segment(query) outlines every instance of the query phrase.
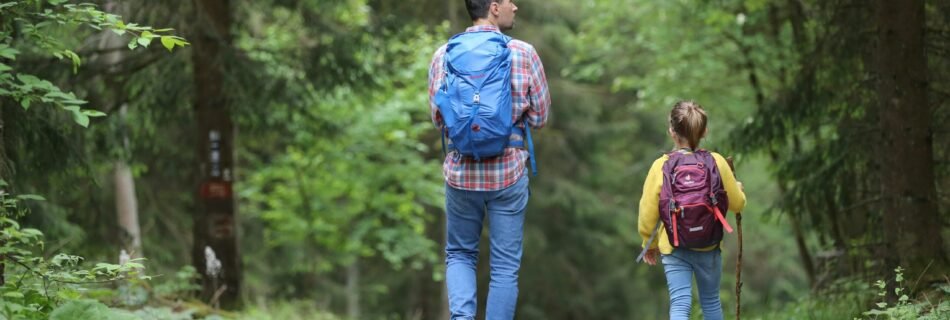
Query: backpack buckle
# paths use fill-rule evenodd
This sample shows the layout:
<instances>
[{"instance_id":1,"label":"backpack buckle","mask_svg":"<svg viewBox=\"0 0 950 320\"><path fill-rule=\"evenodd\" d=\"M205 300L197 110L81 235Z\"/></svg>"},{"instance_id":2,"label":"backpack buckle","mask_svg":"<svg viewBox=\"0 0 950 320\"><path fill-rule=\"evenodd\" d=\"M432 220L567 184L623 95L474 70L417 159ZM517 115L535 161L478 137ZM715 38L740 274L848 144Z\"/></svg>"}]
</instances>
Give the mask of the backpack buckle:
<instances>
[{"instance_id":1,"label":"backpack buckle","mask_svg":"<svg viewBox=\"0 0 950 320\"><path fill-rule=\"evenodd\" d=\"M480 102L480 97L479 93L475 93L473 97L473 101L475 104L479 104Z\"/></svg>"}]
</instances>

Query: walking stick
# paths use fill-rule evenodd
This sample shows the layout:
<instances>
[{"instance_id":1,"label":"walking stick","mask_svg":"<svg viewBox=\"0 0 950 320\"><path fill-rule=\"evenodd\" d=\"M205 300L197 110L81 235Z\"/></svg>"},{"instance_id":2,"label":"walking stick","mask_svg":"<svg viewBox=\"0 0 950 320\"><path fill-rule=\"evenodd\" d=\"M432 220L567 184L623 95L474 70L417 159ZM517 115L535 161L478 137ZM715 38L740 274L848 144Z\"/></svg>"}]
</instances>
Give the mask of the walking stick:
<instances>
[{"instance_id":1,"label":"walking stick","mask_svg":"<svg viewBox=\"0 0 950 320\"><path fill-rule=\"evenodd\" d=\"M736 315L736 320L740 320L741 306L741 289L742 285L741 278L742 258L743 250L743 240L741 219L742 220L741 212L736 212L736 223L738 234L738 251L736 265L736 283L735 287L736 299L736 305L735 309ZM733 172L734 176L736 175L732 157L726 158L726 160L730 168Z\"/></svg>"}]
</instances>

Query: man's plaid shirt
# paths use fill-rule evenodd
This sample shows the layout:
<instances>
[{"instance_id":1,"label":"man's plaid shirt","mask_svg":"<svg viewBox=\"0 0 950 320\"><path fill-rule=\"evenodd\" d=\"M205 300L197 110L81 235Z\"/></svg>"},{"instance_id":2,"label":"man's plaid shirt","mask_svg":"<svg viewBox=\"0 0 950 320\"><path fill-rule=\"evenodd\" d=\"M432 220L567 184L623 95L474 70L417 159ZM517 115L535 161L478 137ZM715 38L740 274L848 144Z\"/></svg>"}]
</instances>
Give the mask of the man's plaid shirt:
<instances>
[{"instance_id":1,"label":"man's plaid shirt","mask_svg":"<svg viewBox=\"0 0 950 320\"><path fill-rule=\"evenodd\" d=\"M512 60L512 70L511 74L513 122L519 124L523 117L532 128L541 128L546 124L551 100L547 82L542 63L534 47L527 43L519 40L511 40L509 44ZM520 148L507 148L502 156L477 161L469 157L457 157L455 151L449 152L443 162L443 174L448 185L454 188L473 191L491 191L503 189L515 183L525 174L528 151ZM443 62L446 46L442 45L434 54L429 73L429 101L432 120L436 127L442 129L442 119L438 109L434 102L434 96L444 78ZM465 32L488 31L501 32L496 26L486 25L468 27Z\"/></svg>"}]
</instances>

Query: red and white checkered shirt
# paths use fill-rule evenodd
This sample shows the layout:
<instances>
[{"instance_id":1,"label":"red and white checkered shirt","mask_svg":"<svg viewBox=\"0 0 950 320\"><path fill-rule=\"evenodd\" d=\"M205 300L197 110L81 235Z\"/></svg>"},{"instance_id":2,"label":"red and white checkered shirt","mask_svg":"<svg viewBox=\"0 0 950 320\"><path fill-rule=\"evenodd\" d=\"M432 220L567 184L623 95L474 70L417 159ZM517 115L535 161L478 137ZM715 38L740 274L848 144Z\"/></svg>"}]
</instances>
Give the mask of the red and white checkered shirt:
<instances>
[{"instance_id":1,"label":"red and white checkered shirt","mask_svg":"<svg viewBox=\"0 0 950 320\"><path fill-rule=\"evenodd\" d=\"M527 43L519 40L511 40L509 44L512 60L511 66L512 106L513 123L518 123L523 117L532 128L541 128L546 124L551 100L547 82L542 63L534 47ZM477 161L469 157L456 157L456 151L449 152L443 162L443 174L448 185L454 188L473 191L491 191L503 189L515 183L524 175L529 154L527 150L518 148L507 148L502 156ZM443 67L443 58L446 48L445 44L434 53L429 73L429 101L432 120L436 127L442 129L442 118L434 101L434 96L439 87L444 76ZM467 28L465 32L488 31L501 32L495 25L480 25Z\"/></svg>"}]
</instances>

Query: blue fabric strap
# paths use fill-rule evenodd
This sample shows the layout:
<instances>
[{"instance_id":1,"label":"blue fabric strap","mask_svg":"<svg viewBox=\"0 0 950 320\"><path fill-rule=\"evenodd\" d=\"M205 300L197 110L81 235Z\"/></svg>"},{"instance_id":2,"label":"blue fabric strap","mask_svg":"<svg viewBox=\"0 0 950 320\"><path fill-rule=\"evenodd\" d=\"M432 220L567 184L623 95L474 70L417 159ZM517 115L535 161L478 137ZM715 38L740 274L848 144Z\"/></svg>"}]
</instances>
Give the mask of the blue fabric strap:
<instances>
[{"instance_id":1,"label":"blue fabric strap","mask_svg":"<svg viewBox=\"0 0 950 320\"><path fill-rule=\"evenodd\" d=\"M529 153L529 159L532 171L533 176L537 176L538 173L535 154L534 149L533 142L530 131L530 126L525 119L524 125L526 136L525 134L528 149Z\"/></svg>"},{"instance_id":2,"label":"blue fabric strap","mask_svg":"<svg viewBox=\"0 0 950 320\"><path fill-rule=\"evenodd\" d=\"M442 150L443 156L443 158L445 158L447 154L447 147L445 139L447 133L446 132L447 129L446 128L443 123L441 133Z\"/></svg>"}]
</instances>

